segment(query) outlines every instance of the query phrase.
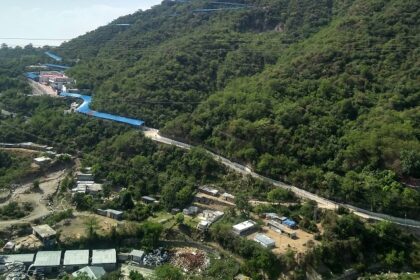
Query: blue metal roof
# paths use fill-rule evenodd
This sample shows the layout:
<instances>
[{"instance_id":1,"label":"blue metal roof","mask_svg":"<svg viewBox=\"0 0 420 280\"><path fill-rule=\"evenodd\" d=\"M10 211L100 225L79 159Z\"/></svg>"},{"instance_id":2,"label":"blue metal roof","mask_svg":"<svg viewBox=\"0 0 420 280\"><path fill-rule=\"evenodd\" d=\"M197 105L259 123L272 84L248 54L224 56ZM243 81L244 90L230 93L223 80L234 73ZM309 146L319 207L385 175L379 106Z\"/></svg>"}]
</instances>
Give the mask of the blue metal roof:
<instances>
[{"instance_id":1,"label":"blue metal roof","mask_svg":"<svg viewBox=\"0 0 420 280\"><path fill-rule=\"evenodd\" d=\"M56 61L62 61L62 58L56 54L53 53L49 51L46 51L45 54Z\"/></svg>"},{"instance_id":2,"label":"blue metal roof","mask_svg":"<svg viewBox=\"0 0 420 280\"><path fill-rule=\"evenodd\" d=\"M113 121L128 124L130 125L139 127L144 125L144 121L136 119L128 118L110 114L106 113L99 112L92 110L91 110L89 106L92 100L91 96L74 93L62 92L60 95L64 97L70 97L82 99L84 102L78 107L77 112L85 114L91 116L99 118Z\"/></svg>"},{"instance_id":3,"label":"blue metal roof","mask_svg":"<svg viewBox=\"0 0 420 280\"><path fill-rule=\"evenodd\" d=\"M25 77L33 80L37 80L39 78L39 74L35 72L27 72L23 75L25 75Z\"/></svg>"}]
</instances>

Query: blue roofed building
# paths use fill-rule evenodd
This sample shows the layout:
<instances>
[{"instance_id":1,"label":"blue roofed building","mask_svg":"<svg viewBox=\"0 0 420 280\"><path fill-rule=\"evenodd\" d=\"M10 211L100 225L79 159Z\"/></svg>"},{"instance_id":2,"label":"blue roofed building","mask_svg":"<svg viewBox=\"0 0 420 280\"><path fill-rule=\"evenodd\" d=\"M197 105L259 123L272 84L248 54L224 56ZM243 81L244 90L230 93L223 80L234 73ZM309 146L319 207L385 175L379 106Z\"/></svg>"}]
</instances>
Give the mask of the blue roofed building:
<instances>
[{"instance_id":1,"label":"blue roofed building","mask_svg":"<svg viewBox=\"0 0 420 280\"><path fill-rule=\"evenodd\" d=\"M292 229L297 227L297 223L293 220L291 219L287 219L283 221L282 220L282 224L283 224L289 227L289 228L293 228Z\"/></svg>"},{"instance_id":2,"label":"blue roofed building","mask_svg":"<svg viewBox=\"0 0 420 280\"><path fill-rule=\"evenodd\" d=\"M24 74L26 78L36 81L40 80L39 79L39 73L35 72L27 72Z\"/></svg>"},{"instance_id":3,"label":"blue roofed building","mask_svg":"<svg viewBox=\"0 0 420 280\"><path fill-rule=\"evenodd\" d=\"M144 121L136 119L128 118L110 114L106 113L99 112L92 110L91 110L89 106L92 100L92 96L84 95L76 93L63 92L59 95L65 97L67 97L78 98L83 100L83 103L78 107L76 111L84 114L98 118L104 119L127 124L137 127L141 127L144 126Z\"/></svg>"}]
</instances>

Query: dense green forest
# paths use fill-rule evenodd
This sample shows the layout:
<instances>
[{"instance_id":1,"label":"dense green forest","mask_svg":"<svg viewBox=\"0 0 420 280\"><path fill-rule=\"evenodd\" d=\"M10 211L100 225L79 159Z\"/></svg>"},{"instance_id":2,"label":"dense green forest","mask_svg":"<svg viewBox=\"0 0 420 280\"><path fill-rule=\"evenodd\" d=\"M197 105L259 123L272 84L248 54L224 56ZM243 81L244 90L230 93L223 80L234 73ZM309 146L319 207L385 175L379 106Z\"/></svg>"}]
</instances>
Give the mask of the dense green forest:
<instances>
[{"instance_id":1,"label":"dense green forest","mask_svg":"<svg viewBox=\"0 0 420 280\"><path fill-rule=\"evenodd\" d=\"M160 128L163 134L199 145L251 166L259 173L288 182L330 198L376 211L420 219L420 195L418 189L405 185L420 177L419 46L419 2L407 0L325 0L279 0L243 1L250 5L241 9L206 13L193 11L202 8L214 8L215 3L200 1L167 1L153 9L120 18L110 24L62 45L55 51L66 58L64 63L75 66L67 72L78 80L78 87L94 94L94 107L101 110L144 119L149 126ZM257 279L278 277L280 273L289 273L290 279L304 279L306 271L315 269L326 278L333 278L350 268L358 272L381 270L419 270L420 245L411 234L387 222L367 223L339 208L337 212L318 210L315 203L252 206L247 203L249 197L276 202L299 202L290 192L280 191L264 183L230 174L207 155L200 147L187 151L155 144L129 127L76 114L64 114L71 101L43 96L33 97L29 86L21 75L26 65L43 61L43 50L29 47L12 49L4 46L0 49L0 108L16 113L15 117L0 116L0 142L32 141L53 146L59 151L79 156L85 166L92 166L97 180L104 182L104 196L111 198L105 202L92 196L73 196L77 210L91 210L98 206L125 210L125 220L142 222L155 212L189 205L199 184L214 184L236 195L239 214L231 211L204 237L244 260L240 267L235 266L236 261L214 262L201 279L215 279L241 271ZM294 218L301 229L316 234L317 246L311 246L306 256L298 256L292 251L278 257L253 242L231 235L231 225L250 217L250 210L257 214L272 212ZM146 223L130 235L125 235L123 228L95 242L111 241L118 245L133 236L140 237L142 246L155 246L163 227ZM18 218L30 210L30 205L17 206L9 204L0 209L0 214L11 213ZM11 170L17 160L0 152L0 175ZM148 206L137 203L142 195L153 195L161 201L160 206ZM164 266L160 273L184 279L180 271ZM50 216L46 223L55 223L73 214L69 212ZM66 191L74 184L68 176L61 185ZM146 235L149 227L153 228L153 238ZM131 23L131 26L117 26L116 23ZM111 191L120 191L112 200ZM94 241L88 237L86 245Z\"/></svg>"},{"instance_id":2,"label":"dense green forest","mask_svg":"<svg viewBox=\"0 0 420 280\"><path fill-rule=\"evenodd\" d=\"M0 150L0 192L4 188L9 184L13 182L19 181L25 178L25 176L29 176L34 170L31 169L31 165L32 159L28 156L16 154L8 153Z\"/></svg>"},{"instance_id":3,"label":"dense green forest","mask_svg":"<svg viewBox=\"0 0 420 280\"><path fill-rule=\"evenodd\" d=\"M68 73L78 79L78 87L95 93L94 108L141 118L150 126L161 128L165 135L203 146L235 160L253 166L256 171L287 182L341 202L354 204L375 211L419 218L420 196L419 191L406 186L420 176L419 110L420 86L419 79L419 2L410 0L372 0L366 1L262 0L242 2L250 5L241 9L204 13L195 10L205 8L227 8L222 4L213 4L208 1L168 1L149 10L122 17L110 24L62 45L57 51L67 57L69 63L80 60ZM131 23L128 27L117 26L116 23Z\"/></svg>"}]
</instances>

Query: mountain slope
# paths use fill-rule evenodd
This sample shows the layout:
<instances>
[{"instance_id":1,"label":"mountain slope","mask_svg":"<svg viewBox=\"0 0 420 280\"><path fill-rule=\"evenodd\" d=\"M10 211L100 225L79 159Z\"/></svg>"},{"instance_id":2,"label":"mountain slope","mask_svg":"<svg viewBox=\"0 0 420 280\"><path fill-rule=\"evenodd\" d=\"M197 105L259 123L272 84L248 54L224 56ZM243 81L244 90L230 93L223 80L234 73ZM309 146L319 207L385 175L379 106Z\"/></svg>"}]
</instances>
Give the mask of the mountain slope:
<instances>
[{"instance_id":1,"label":"mountain slope","mask_svg":"<svg viewBox=\"0 0 420 280\"><path fill-rule=\"evenodd\" d=\"M332 9L330 1L306 1L253 1L249 8L211 13L199 13L194 11L199 8L211 7L211 1L192 1L185 3L166 2L150 10L118 19L117 23L128 22L133 24L128 27L118 27L111 24L63 45L57 52L82 60L70 73L77 78L80 87L92 90L98 95L93 106L115 112L125 112L132 116L143 118L151 126L162 126L182 112L190 112L211 94L221 89L231 80L237 77L248 76L261 72L266 65L275 63L280 51L295 42L314 32L331 20ZM90 55L86 55L87 50L97 49ZM282 32L273 31L277 25Z\"/></svg>"},{"instance_id":2,"label":"mountain slope","mask_svg":"<svg viewBox=\"0 0 420 280\"><path fill-rule=\"evenodd\" d=\"M205 13L193 11L204 8L226 8L226 4L215 4L209 1L191 1L184 3L166 2L150 10L118 19L113 23L63 45L58 51L73 59L82 59L70 72L79 81L79 87L91 90L95 93L94 106L99 109L142 118L151 126L164 127L163 132L169 136L200 144L236 160L252 165L261 173L288 181L322 195L377 211L419 218L420 198L419 192L400 183L420 176L419 111L419 2L407 0L333 1L266 0L241 2L248 4L246 8ZM132 23L130 27L115 26L115 23Z\"/></svg>"}]
</instances>

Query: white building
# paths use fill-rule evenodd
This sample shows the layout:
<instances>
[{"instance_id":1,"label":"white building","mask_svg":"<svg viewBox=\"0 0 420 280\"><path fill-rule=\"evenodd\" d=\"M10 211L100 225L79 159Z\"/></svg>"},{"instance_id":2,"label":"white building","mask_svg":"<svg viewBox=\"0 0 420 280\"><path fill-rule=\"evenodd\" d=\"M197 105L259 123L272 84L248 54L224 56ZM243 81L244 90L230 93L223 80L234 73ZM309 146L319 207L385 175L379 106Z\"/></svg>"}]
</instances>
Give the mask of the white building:
<instances>
[{"instance_id":1,"label":"white building","mask_svg":"<svg viewBox=\"0 0 420 280\"><path fill-rule=\"evenodd\" d=\"M32 266L33 268L40 269L44 270L46 273L57 272L60 266L61 262L61 258L62 252L60 251L40 251L36 254L35 261Z\"/></svg>"},{"instance_id":2,"label":"white building","mask_svg":"<svg viewBox=\"0 0 420 280\"><path fill-rule=\"evenodd\" d=\"M204 210L203 209L202 215L202 219L205 220L206 220L212 223L218 220L222 217L223 217L224 213L225 212L220 211Z\"/></svg>"},{"instance_id":3,"label":"white building","mask_svg":"<svg viewBox=\"0 0 420 280\"><path fill-rule=\"evenodd\" d=\"M275 241L267 236L263 234L257 234L254 238L254 240L262 246L266 248L274 248L275 246Z\"/></svg>"},{"instance_id":4,"label":"white building","mask_svg":"<svg viewBox=\"0 0 420 280\"><path fill-rule=\"evenodd\" d=\"M183 209L183 214L188 215L195 215L199 212L199 208L195 206L190 206L190 207Z\"/></svg>"},{"instance_id":5,"label":"white building","mask_svg":"<svg viewBox=\"0 0 420 280\"><path fill-rule=\"evenodd\" d=\"M36 163L39 166L45 166L49 164L50 162L51 164L52 159L48 157L44 157L44 156L42 157L38 157L33 159L35 164Z\"/></svg>"},{"instance_id":6,"label":"white building","mask_svg":"<svg viewBox=\"0 0 420 280\"><path fill-rule=\"evenodd\" d=\"M206 220L203 220L199 222L197 226L197 229L203 231L207 230L210 226L211 224L210 222Z\"/></svg>"},{"instance_id":7,"label":"white building","mask_svg":"<svg viewBox=\"0 0 420 280\"><path fill-rule=\"evenodd\" d=\"M139 250L133 249L130 253L130 259L134 262L138 264L142 264L144 256L145 256L145 252L143 250Z\"/></svg>"},{"instance_id":8,"label":"white building","mask_svg":"<svg viewBox=\"0 0 420 280\"><path fill-rule=\"evenodd\" d=\"M19 262L17 263L22 263L26 266L27 266L31 265L34 261L35 254L15 254L11 255L0 255L0 265L5 264Z\"/></svg>"},{"instance_id":9,"label":"white building","mask_svg":"<svg viewBox=\"0 0 420 280\"><path fill-rule=\"evenodd\" d=\"M221 195L222 199L226 201L233 202L235 201L235 196L231 194L224 192L226 193L224 193Z\"/></svg>"},{"instance_id":10,"label":"white building","mask_svg":"<svg viewBox=\"0 0 420 280\"><path fill-rule=\"evenodd\" d=\"M63 264L66 270L70 272L73 271L77 270L81 268L89 265L89 250L69 250L65 251Z\"/></svg>"},{"instance_id":11,"label":"white building","mask_svg":"<svg viewBox=\"0 0 420 280\"><path fill-rule=\"evenodd\" d=\"M241 223L237 224L233 226L233 232L238 235L246 235L252 232L256 227L256 222L255 222L251 220L248 220Z\"/></svg>"},{"instance_id":12,"label":"white building","mask_svg":"<svg viewBox=\"0 0 420 280\"><path fill-rule=\"evenodd\" d=\"M218 196L219 194L219 190L206 186L200 186L198 189L198 191L212 196Z\"/></svg>"},{"instance_id":13,"label":"white building","mask_svg":"<svg viewBox=\"0 0 420 280\"><path fill-rule=\"evenodd\" d=\"M92 256L91 265L94 266L98 266L102 267L107 271L111 271L116 269L117 261L116 249L106 249L104 250L92 250Z\"/></svg>"},{"instance_id":14,"label":"white building","mask_svg":"<svg viewBox=\"0 0 420 280\"><path fill-rule=\"evenodd\" d=\"M42 242L45 247L49 247L55 244L56 240L56 231L46 224L42 225L34 226L32 228L33 232L33 236L34 235Z\"/></svg>"}]
</instances>

